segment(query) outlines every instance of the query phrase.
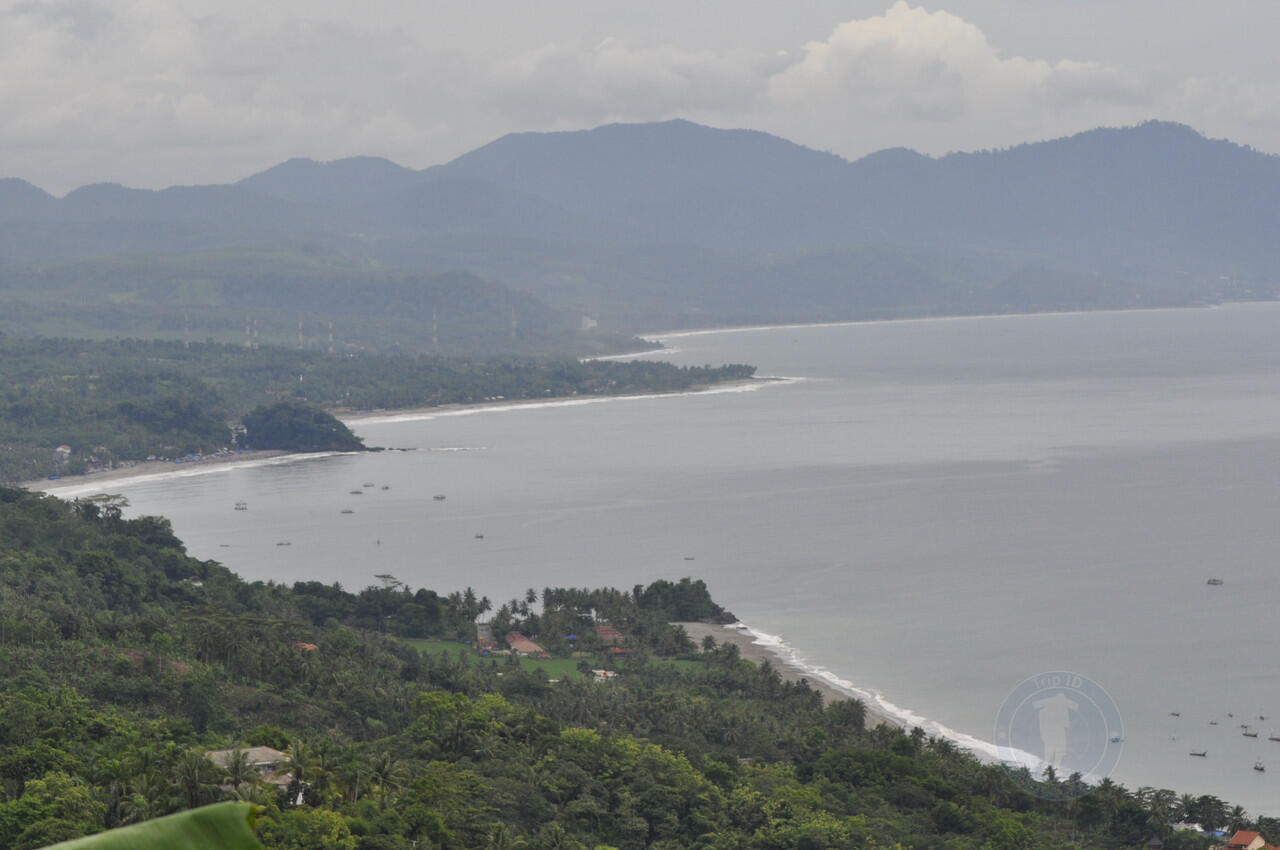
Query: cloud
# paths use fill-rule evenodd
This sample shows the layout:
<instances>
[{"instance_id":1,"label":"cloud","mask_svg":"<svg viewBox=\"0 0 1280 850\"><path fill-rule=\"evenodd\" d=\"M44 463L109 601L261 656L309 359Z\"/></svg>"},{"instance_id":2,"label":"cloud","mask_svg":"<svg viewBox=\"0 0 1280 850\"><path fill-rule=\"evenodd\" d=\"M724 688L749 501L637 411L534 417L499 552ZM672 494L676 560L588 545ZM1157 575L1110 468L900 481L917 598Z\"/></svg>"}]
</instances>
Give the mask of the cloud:
<instances>
[{"instance_id":1,"label":"cloud","mask_svg":"<svg viewBox=\"0 0 1280 850\"><path fill-rule=\"evenodd\" d=\"M612 121L645 121L682 117L719 126L751 126L850 157L901 144L929 152L1002 146L1109 124L1128 124L1154 117L1183 121L1206 131L1280 149L1280 87L1275 80L1200 79L1161 69L1122 66L1085 56L1054 60L1010 54L974 23L950 12L896 2L880 14L847 20L803 45L755 39L750 47L677 44L654 28L587 40L577 31L571 8L541 32L567 32L565 39L516 44L508 32L500 42L451 38L430 13L390 0L376 17L360 16L353 8L293 0L264 4L241 0L0 0L0 175L20 175L60 192L92 180L116 180L137 185L229 180L295 155L326 159L357 154L385 155L417 167L442 161L509 131L581 128ZM509 0L492 0L495 18Z\"/></svg>"}]
</instances>

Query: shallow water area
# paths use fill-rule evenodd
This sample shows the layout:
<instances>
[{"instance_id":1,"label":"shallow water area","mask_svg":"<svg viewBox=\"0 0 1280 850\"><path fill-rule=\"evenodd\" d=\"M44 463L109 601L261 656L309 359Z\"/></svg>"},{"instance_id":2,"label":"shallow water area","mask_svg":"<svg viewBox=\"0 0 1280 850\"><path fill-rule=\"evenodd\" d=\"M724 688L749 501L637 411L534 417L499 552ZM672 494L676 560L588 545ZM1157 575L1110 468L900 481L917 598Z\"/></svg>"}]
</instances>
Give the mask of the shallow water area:
<instances>
[{"instance_id":1,"label":"shallow water area","mask_svg":"<svg viewBox=\"0 0 1280 850\"><path fill-rule=\"evenodd\" d=\"M250 579L319 580L359 588L381 573L444 592L471 586L497 600L551 585L633 585L661 577L700 576L725 607L778 644L778 652L912 722L988 750L1001 701L1026 677L1048 670L1073 670L1104 686L1124 717L1125 745L1113 778L1125 783L1215 794L1258 813L1280 815L1280 744L1266 739L1280 723L1280 681L1273 669L1277 643L1280 461L1280 304L1202 309L929 320L681 334L665 357L684 364L749 362L763 374L803 379L709 393L431 412L353 421L368 443L416 450L318 458L117 484L138 512L165 514L196 556L218 559ZM1246 738L1227 712L1251 721L1259 738Z\"/></svg>"}]
</instances>

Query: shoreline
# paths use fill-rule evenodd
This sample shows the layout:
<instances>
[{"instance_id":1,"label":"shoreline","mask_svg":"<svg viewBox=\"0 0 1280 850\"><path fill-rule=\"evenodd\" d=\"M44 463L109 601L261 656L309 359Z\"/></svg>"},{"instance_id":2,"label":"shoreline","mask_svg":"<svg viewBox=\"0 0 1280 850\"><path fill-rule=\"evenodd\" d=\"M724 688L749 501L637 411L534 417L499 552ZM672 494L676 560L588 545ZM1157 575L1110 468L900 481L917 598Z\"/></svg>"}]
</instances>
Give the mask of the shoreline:
<instances>
[{"instance_id":1,"label":"shoreline","mask_svg":"<svg viewBox=\"0 0 1280 850\"><path fill-rule=\"evenodd\" d=\"M53 479L47 478L17 483L18 487L35 492L49 492L62 489L82 489L95 482L124 481L141 478L178 476L193 470L213 470L240 465L260 465L264 462L296 454L301 457L309 456L301 453L291 453L281 450L259 450L212 457L206 460L184 462L180 464L172 461L146 461L126 462L112 469L77 475L68 475Z\"/></svg>"},{"instance_id":2,"label":"shoreline","mask_svg":"<svg viewBox=\"0 0 1280 850\"><path fill-rule=\"evenodd\" d=\"M361 412L347 411L333 414L346 425L373 425L428 420L439 417L474 415L487 412L503 412L535 407L572 406L609 402L667 398L682 396L745 392L754 391L770 385L792 383L803 379L779 377L754 377L697 386L686 389L661 392L501 400ZM178 464L171 461L140 461L105 471L20 482L16 486L31 491L57 495L58 491L92 490L97 482L123 483L143 479L158 479L280 463L291 463L343 453L337 452L290 452L282 450L257 450Z\"/></svg>"},{"instance_id":3,"label":"shoreline","mask_svg":"<svg viewBox=\"0 0 1280 850\"><path fill-rule=\"evenodd\" d=\"M699 647L704 637L711 636L720 644L732 643L738 647L741 657L757 664L767 660L785 681L794 682L805 681L810 688L821 694L824 705L843 700L860 699L863 703L866 713L865 725L868 729L884 725L901 728L901 723L880 711L860 697L840 690L830 683L797 666L784 656L774 651L766 644L759 641L756 635L743 624L721 625L702 622L676 622L671 625L681 626Z\"/></svg>"}]
</instances>

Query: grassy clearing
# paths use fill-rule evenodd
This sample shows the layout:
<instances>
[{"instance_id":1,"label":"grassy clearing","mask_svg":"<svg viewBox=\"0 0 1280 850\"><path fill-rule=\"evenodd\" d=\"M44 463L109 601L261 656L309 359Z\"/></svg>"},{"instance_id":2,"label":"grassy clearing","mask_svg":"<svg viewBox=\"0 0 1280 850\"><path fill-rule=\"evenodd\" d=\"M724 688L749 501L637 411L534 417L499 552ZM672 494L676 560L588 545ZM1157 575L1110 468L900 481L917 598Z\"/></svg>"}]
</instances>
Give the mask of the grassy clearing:
<instances>
[{"instance_id":1,"label":"grassy clearing","mask_svg":"<svg viewBox=\"0 0 1280 850\"><path fill-rule=\"evenodd\" d=\"M530 671L541 669L549 679L563 679L576 680L585 678L584 674L577 668L582 659L572 658L532 659L528 658L518 658L518 662L523 670ZM421 652L436 655L444 654L456 659L460 654L469 662L485 660L480 656L467 644L454 641L402 638L403 642L415 647ZM702 662L682 659L664 659L652 658L651 663L656 664L671 665L681 670L690 671L700 669ZM499 663L505 662L505 657L497 656Z\"/></svg>"}]
</instances>

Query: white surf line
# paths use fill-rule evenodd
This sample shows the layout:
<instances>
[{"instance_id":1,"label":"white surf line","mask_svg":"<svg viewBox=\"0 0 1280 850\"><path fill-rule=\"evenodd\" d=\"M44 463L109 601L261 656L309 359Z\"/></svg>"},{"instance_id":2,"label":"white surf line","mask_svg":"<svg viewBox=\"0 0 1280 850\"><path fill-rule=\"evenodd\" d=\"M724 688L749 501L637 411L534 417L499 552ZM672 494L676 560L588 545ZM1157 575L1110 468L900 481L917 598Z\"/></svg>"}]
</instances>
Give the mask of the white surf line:
<instances>
[{"instance_id":1,"label":"white surf line","mask_svg":"<svg viewBox=\"0 0 1280 850\"><path fill-rule=\"evenodd\" d=\"M1018 313L980 314L967 314L948 316L928 316L819 322L734 326L681 330L637 333L636 337L662 342L666 340L709 335L792 329L909 324L932 322L953 322L1034 317L1071 317L1101 314L1152 313L1160 312L1222 309L1223 305L1207 305L1089 310L1049 311ZM593 359L616 359L620 357L636 357L675 351L679 349L657 349L628 355L613 355ZM1271 304L1276 302L1267 301L1263 302L1229 302Z\"/></svg>"},{"instance_id":2,"label":"white surf line","mask_svg":"<svg viewBox=\"0 0 1280 850\"><path fill-rule=\"evenodd\" d=\"M781 386L799 383L809 379L798 377L760 376L740 383L703 389L656 393L555 399L546 401L513 401L509 403L486 404L444 409L432 409L342 418L345 424L365 426L430 420L439 418L476 415L558 407L573 407L605 403L753 392L769 386Z\"/></svg>"},{"instance_id":3,"label":"white surf line","mask_svg":"<svg viewBox=\"0 0 1280 850\"><path fill-rule=\"evenodd\" d=\"M63 498L108 492L123 486L133 486L167 480L189 478L244 469L277 466L350 454L359 454L354 452L322 452L318 453L296 453L263 458L205 464L195 463L178 469L142 472L136 475L129 475L93 481L92 477L42 489L41 492Z\"/></svg>"},{"instance_id":4,"label":"white surf line","mask_svg":"<svg viewBox=\"0 0 1280 850\"><path fill-rule=\"evenodd\" d=\"M894 720L906 731L918 726L929 735L948 739L987 762L1008 764L1015 767L1026 767L1037 777L1043 769L1043 762L1039 757L1027 752L998 747L994 744L924 717L911 710L892 703L883 694L856 686L850 681L840 677L828 669L811 663L802 653L779 636L757 630L741 621L725 628L743 631L752 636L753 643L766 649L784 665L800 672L809 678L823 682L840 692L864 702L871 711Z\"/></svg>"}]
</instances>

